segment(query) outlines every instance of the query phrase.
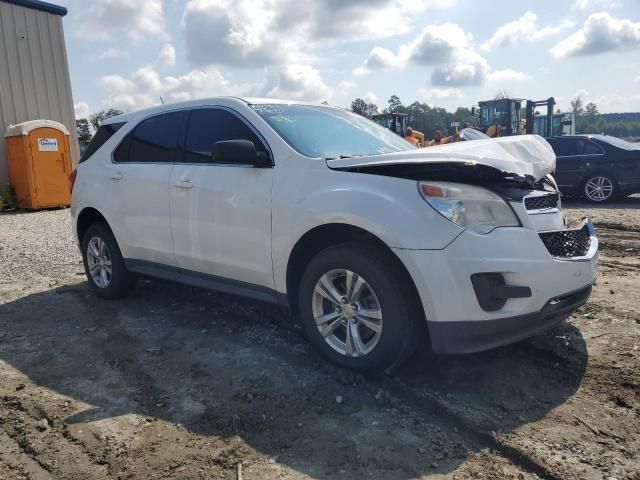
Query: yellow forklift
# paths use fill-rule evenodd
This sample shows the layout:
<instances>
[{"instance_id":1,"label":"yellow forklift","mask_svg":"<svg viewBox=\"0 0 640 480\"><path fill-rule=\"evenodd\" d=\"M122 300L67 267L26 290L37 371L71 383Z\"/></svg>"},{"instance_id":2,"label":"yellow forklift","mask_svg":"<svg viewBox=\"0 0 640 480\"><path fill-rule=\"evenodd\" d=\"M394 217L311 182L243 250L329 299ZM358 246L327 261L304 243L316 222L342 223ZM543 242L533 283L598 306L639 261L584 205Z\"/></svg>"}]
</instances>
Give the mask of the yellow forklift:
<instances>
[{"instance_id":1,"label":"yellow forklift","mask_svg":"<svg viewBox=\"0 0 640 480\"><path fill-rule=\"evenodd\" d=\"M552 136L555 99L551 97L545 100L537 101L509 98L498 99L479 102L478 109L472 107L472 113L478 116L477 128L490 137L497 137L536 133L544 137ZM536 108L547 106L546 120L542 122L536 122ZM523 103L525 106L525 114L523 120Z\"/></svg>"},{"instance_id":2,"label":"yellow forklift","mask_svg":"<svg viewBox=\"0 0 640 480\"><path fill-rule=\"evenodd\" d=\"M392 131L402 137L404 136L408 126L408 115L404 113L391 112L387 113L377 114L372 116L372 120L376 123ZM413 129L412 135L418 142L418 146L425 146L425 137L423 133Z\"/></svg>"}]
</instances>

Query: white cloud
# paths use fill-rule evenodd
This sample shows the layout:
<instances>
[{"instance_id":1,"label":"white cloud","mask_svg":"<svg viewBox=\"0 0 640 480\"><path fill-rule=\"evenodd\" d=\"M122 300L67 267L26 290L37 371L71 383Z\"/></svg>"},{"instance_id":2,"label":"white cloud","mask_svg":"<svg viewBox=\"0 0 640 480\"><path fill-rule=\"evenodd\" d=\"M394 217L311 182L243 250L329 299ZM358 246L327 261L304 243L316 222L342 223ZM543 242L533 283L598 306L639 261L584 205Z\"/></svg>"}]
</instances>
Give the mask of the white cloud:
<instances>
[{"instance_id":1,"label":"white cloud","mask_svg":"<svg viewBox=\"0 0 640 480\"><path fill-rule=\"evenodd\" d=\"M481 47L483 51L490 51L499 48L508 47L526 41L534 41L556 35L572 27L575 24L571 21L566 20L556 25L540 28L537 15L533 12L527 11L523 16L516 20L502 25L487 42L483 43Z\"/></svg>"},{"instance_id":2,"label":"white cloud","mask_svg":"<svg viewBox=\"0 0 640 480\"><path fill-rule=\"evenodd\" d=\"M430 25L424 28L421 34L413 41L401 49L401 56L418 65L437 65L449 62L457 56L461 50L467 49L471 48L473 38L471 34L465 32L462 28L455 24L443 24L441 25Z\"/></svg>"},{"instance_id":3,"label":"white cloud","mask_svg":"<svg viewBox=\"0 0 640 480\"><path fill-rule=\"evenodd\" d=\"M370 53L364 64L356 68L353 72L355 76L363 76L374 70L388 70L402 68L408 64L420 66L435 66L431 75L432 84L439 86L464 86L481 85L485 83L490 67L484 58L474 50L472 34L466 32L459 26L455 24L442 24L440 25L429 25L412 41L400 47L396 53L381 47L375 47Z\"/></svg>"},{"instance_id":4,"label":"white cloud","mask_svg":"<svg viewBox=\"0 0 640 480\"><path fill-rule=\"evenodd\" d=\"M270 67L267 71L267 77L265 86L263 88L263 94L270 97L288 98L296 100L321 101L327 100L331 96L332 91L323 81L318 70L308 65L300 65L293 64L280 67Z\"/></svg>"},{"instance_id":5,"label":"white cloud","mask_svg":"<svg viewBox=\"0 0 640 480\"><path fill-rule=\"evenodd\" d=\"M640 22L636 23L626 19L617 19L605 12L590 15L580 30L557 44L551 49L551 53L556 59L571 56L592 55L612 51L626 51L640 49Z\"/></svg>"},{"instance_id":6,"label":"white cloud","mask_svg":"<svg viewBox=\"0 0 640 480\"><path fill-rule=\"evenodd\" d=\"M419 89L417 94L419 99L424 101L441 100L460 99L464 96L461 90L454 88L447 88L443 89L435 88L430 89L423 88Z\"/></svg>"},{"instance_id":7,"label":"white cloud","mask_svg":"<svg viewBox=\"0 0 640 480\"><path fill-rule=\"evenodd\" d=\"M377 105L378 103L378 98L373 92L369 91L361 98L368 103Z\"/></svg>"},{"instance_id":8,"label":"white cloud","mask_svg":"<svg viewBox=\"0 0 640 480\"><path fill-rule=\"evenodd\" d=\"M387 70L395 68L402 64L402 60L392 51L382 47L374 47L369 54L369 55L365 62L365 66L371 69L380 69Z\"/></svg>"},{"instance_id":9,"label":"white cloud","mask_svg":"<svg viewBox=\"0 0 640 480\"><path fill-rule=\"evenodd\" d=\"M344 80L340 82L338 86L338 90L344 95L346 95L350 93L357 85L356 81L350 80Z\"/></svg>"},{"instance_id":10,"label":"white cloud","mask_svg":"<svg viewBox=\"0 0 640 480\"><path fill-rule=\"evenodd\" d=\"M107 94L107 98L104 103L104 107L113 107L128 110L133 110L159 104L161 95L166 102L186 101L198 97L250 93L256 93L244 85L232 85L221 73L218 69L212 67L204 69L195 69L183 75L162 77L151 65L138 69L129 80L119 75L110 75L102 77L98 82Z\"/></svg>"},{"instance_id":11,"label":"white cloud","mask_svg":"<svg viewBox=\"0 0 640 480\"><path fill-rule=\"evenodd\" d=\"M182 22L187 51L187 57L193 64L202 66L216 64L243 66L261 66L284 62L287 56L286 47L288 43L285 38L281 43L274 30L275 12L269 8L272 3L265 0L192 0L187 3L184 12Z\"/></svg>"},{"instance_id":12,"label":"white cloud","mask_svg":"<svg viewBox=\"0 0 640 480\"><path fill-rule=\"evenodd\" d=\"M133 0L94 0L82 15L77 23L76 33L81 38L88 40L110 40L119 35L125 35L133 41L139 41L148 37L167 38L164 27L162 0L147 0L143 1Z\"/></svg>"},{"instance_id":13,"label":"white cloud","mask_svg":"<svg viewBox=\"0 0 640 480\"><path fill-rule=\"evenodd\" d=\"M125 51L117 48L110 47L112 48L108 48L100 53L90 57L91 60L106 60L126 58L129 54Z\"/></svg>"},{"instance_id":14,"label":"white cloud","mask_svg":"<svg viewBox=\"0 0 640 480\"><path fill-rule=\"evenodd\" d=\"M444 8L454 4L455 0L334 0L312 1L288 0L190 0L186 5L182 20L182 28L186 43L187 58L195 65L208 65L215 64L248 67L290 64L310 63L314 51L324 49L339 42L359 41L384 38L407 32L412 28L414 17L427 8Z\"/></svg>"},{"instance_id":15,"label":"white cloud","mask_svg":"<svg viewBox=\"0 0 640 480\"><path fill-rule=\"evenodd\" d=\"M78 119L82 118L86 118L89 116L90 110L89 105L85 102L79 102L74 104L74 108L75 118Z\"/></svg>"},{"instance_id":16,"label":"white cloud","mask_svg":"<svg viewBox=\"0 0 640 480\"><path fill-rule=\"evenodd\" d=\"M463 62L451 64L445 66L437 67L433 70L431 77L431 84L438 86L462 87L465 86L480 86L486 83L489 69L488 64L484 61L478 61L469 63Z\"/></svg>"},{"instance_id":17,"label":"white cloud","mask_svg":"<svg viewBox=\"0 0 640 480\"><path fill-rule=\"evenodd\" d=\"M175 47L170 43L165 43L161 48L160 52L156 60L156 64L161 67L169 66L173 66L176 61L176 54Z\"/></svg>"},{"instance_id":18,"label":"white cloud","mask_svg":"<svg viewBox=\"0 0 640 480\"><path fill-rule=\"evenodd\" d=\"M506 69L502 70L498 70L489 72L488 76L488 80L493 83L498 83L502 84L525 81L531 79L530 75L511 69Z\"/></svg>"}]
</instances>

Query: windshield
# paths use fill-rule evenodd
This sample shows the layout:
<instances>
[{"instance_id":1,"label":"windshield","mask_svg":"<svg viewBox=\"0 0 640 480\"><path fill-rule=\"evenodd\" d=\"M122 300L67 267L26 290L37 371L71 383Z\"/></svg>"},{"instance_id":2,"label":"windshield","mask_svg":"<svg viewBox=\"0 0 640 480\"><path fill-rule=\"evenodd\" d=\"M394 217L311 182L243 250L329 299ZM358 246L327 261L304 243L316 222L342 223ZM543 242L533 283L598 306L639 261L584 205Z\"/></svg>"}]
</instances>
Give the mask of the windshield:
<instances>
[{"instance_id":1,"label":"windshield","mask_svg":"<svg viewBox=\"0 0 640 480\"><path fill-rule=\"evenodd\" d=\"M288 144L298 152L308 157L324 157L328 159L343 157L366 156L396 152L414 149L415 147L394 133L357 114L344 110L328 107L300 105L288 105L262 104L251 106Z\"/></svg>"},{"instance_id":2,"label":"windshield","mask_svg":"<svg viewBox=\"0 0 640 480\"><path fill-rule=\"evenodd\" d=\"M467 141L486 139L490 138L489 136L480 131L473 128L465 128L459 131L462 140Z\"/></svg>"},{"instance_id":3,"label":"windshield","mask_svg":"<svg viewBox=\"0 0 640 480\"><path fill-rule=\"evenodd\" d=\"M632 143L626 141L613 136L603 135L598 135L593 137L603 142L608 143L618 148L626 150L640 150L640 144Z\"/></svg>"}]
</instances>

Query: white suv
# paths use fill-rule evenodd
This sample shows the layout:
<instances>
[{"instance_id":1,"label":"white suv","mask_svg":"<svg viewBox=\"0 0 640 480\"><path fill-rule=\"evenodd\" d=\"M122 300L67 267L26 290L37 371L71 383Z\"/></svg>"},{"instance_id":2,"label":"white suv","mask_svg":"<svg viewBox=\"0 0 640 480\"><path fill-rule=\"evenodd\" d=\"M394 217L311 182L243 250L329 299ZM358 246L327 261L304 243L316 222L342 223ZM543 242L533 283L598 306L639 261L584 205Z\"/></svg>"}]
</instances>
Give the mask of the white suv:
<instances>
[{"instance_id":1,"label":"white suv","mask_svg":"<svg viewBox=\"0 0 640 480\"><path fill-rule=\"evenodd\" d=\"M286 305L299 320L309 340L332 362L362 372L377 372L404 361L424 336L435 353L463 353L488 349L528 337L559 322L587 300L596 275L598 241L589 219L569 229L551 176L556 159L548 143L536 135L464 142L419 150L395 134L347 110L323 106L261 99L215 98L153 108L112 118L103 123L74 173L72 216L89 283L98 296L111 299L129 294L139 273Z\"/></svg>"}]
</instances>

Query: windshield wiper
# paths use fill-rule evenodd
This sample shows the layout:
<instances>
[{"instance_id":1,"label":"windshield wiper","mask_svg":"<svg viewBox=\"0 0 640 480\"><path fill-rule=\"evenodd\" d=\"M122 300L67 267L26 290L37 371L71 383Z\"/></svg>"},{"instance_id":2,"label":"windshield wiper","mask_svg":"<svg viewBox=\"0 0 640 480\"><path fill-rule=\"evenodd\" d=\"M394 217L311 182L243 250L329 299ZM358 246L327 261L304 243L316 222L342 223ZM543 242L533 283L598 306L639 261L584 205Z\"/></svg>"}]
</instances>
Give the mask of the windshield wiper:
<instances>
[{"instance_id":1,"label":"windshield wiper","mask_svg":"<svg viewBox=\"0 0 640 480\"><path fill-rule=\"evenodd\" d=\"M326 160L344 159L348 159L356 157L353 155L345 155L341 154L335 157L327 157Z\"/></svg>"}]
</instances>

